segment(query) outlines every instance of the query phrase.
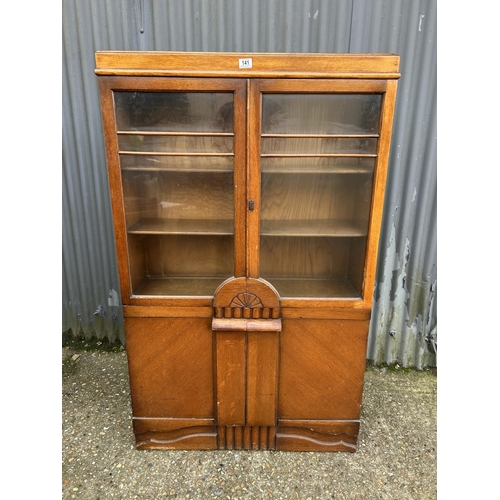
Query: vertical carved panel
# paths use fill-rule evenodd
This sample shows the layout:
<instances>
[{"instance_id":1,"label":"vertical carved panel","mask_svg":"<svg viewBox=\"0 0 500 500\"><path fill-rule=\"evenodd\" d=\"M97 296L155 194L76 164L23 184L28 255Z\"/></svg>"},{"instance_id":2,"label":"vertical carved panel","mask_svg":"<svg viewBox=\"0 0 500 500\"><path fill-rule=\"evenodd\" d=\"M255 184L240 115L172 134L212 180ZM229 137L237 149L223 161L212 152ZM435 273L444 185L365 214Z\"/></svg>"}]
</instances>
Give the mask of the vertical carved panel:
<instances>
[{"instance_id":1,"label":"vertical carved panel","mask_svg":"<svg viewBox=\"0 0 500 500\"><path fill-rule=\"evenodd\" d=\"M214 315L212 326L215 333L217 406L217 424L219 428L218 441L223 449L275 449L268 443L270 438L274 444L274 431L262 430L275 427L277 415L277 388L279 341L279 333L281 326L279 297L275 289L263 280L237 278L226 281L216 292L213 305Z\"/></svg>"},{"instance_id":2,"label":"vertical carved panel","mask_svg":"<svg viewBox=\"0 0 500 500\"><path fill-rule=\"evenodd\" d=\"M250 331L248 335L247 368L248 375L247 386L247 425L254 426L274 426L276 421L277 401L277 376L278 354L278 332L270 332Z\"/></svg>"},{"instance_id":3,"label":"vertical carved panel","mask_svg":"<svg viewBox=\"0 0 500 500\"><path fill-rule=\"evenodd\" d=\"M216 409L217 421L219 425L245 425L245 378L246 350L246 340L244 332L216 332L216 388L217 404Z\"/></svg>"},{"instance_id":4,"label":"vertical carved panel","mask_svg":"<svg viewBox=\"0 0 500 500\"><path fill-rule=\"evenodd\" d=\"M276 431L275 427L267 426L218 426L217 431L217 445L218 449L231 450L276 450Z\"/></svg>"}]
</instances>

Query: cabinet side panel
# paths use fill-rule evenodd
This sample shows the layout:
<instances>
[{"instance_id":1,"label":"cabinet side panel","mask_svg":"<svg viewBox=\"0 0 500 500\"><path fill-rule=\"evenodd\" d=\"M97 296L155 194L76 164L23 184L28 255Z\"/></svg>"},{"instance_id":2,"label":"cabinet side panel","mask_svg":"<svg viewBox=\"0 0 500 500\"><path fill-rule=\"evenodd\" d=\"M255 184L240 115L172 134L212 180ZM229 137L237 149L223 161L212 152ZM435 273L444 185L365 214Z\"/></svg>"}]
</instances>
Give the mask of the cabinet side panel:
<instances>
[{"instance_id":1,"label":"cabinet side panel","mask_svg":"<svg viewBox=\"0 0 500 500\"><path fill-rule=\"evenodd\" d=\"M213 385L212 337L211 320L207 318L164 318L130 317L125 319L125 329L133 412L135 417L166 418L214 418L213 402L214 398Z\"/></svg>"},{"instance_id":2,"label":"cabinet side panel","mask_svg":"<svg viewBox=\"0 0 500 500\"><path fill-rule=\"evenodd\" d=\"M366 350L369 320L300 320L284 319L280 340L280 354L278 419L345 419L354 420L359 419L366 357Z\"/></svg>"}]
</instances>

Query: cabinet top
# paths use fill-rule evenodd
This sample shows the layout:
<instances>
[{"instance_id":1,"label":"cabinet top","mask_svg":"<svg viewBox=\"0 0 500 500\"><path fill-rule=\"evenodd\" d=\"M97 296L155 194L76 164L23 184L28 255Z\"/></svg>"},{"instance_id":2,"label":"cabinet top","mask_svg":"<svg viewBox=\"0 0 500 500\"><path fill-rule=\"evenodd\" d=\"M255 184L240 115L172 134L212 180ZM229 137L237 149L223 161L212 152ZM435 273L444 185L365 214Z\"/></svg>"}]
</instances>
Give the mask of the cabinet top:
<instances>
[{"instance_id":1,"label":"cabinet top","mask_svg":"<svg viewBox=\"0 0 500 500\"><path fill-rule=\"evenodd\" d=\"M97 75L122 76L182 76L205 77L276 78L355 78L396 79L400 77L399 68L400 57L395 54L307 53L259 53L227 52L179 52L157 51L100 51L95 53Z\"/></svg>"}]
</instances>

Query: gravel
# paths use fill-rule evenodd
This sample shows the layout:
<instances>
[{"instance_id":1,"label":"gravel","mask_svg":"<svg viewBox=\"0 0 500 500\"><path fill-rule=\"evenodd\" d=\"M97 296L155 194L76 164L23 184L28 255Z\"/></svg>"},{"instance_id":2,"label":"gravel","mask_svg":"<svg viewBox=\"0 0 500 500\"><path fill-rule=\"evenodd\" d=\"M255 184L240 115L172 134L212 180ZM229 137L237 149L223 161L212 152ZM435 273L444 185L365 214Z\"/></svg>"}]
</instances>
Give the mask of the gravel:
<instances>
[{"instance_id":1,"label":"gravel","mask_svg":"<svg viewBox=\"0 0 500 500\"><path fill-rule=\"evenodd\" d=\"M131 411L126 352L123 348L110 352L97 350L77 351L71 347L63 347L62 448L62 499L142 499L293 499L306 500L329 499L420 499L437 499L437 423L436 419L437 377L433 371L422 371L369 367L366 371L358 451L354 453L273 452L253 451L178 451L136 450L131 425Z\"/></svg>"}]
</instances>

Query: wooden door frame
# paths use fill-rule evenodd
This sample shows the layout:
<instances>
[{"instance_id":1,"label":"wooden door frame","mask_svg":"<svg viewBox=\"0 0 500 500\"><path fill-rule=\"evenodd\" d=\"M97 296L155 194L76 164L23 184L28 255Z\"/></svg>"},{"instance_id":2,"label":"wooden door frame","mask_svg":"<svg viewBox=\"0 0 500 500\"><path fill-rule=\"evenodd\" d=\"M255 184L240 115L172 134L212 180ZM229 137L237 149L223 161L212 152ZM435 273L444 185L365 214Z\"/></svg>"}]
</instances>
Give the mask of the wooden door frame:
<instances>
[{"instance_id":1,"label":"wooden door frame","mask_svg":"<svg viewBox=\"0 0 500 500\"><path fill-rule=\"evenodd\" d=\"M378 253L378 246L381 226L390 146L397 85L397 80L373 79L313 79L309 78L299 79L264 79L257 78L249 80L247 97L249 114L248 121L248 194L247 202L254 199L254 211L247 211L247 265L249 277L260 278L260 217L261 195L261 160L262 94L282 93L299 94L316 94L321 93L344 94L382 94L379 135L372 187L372 192L364 266L364 275L361 299L282 299L283 308L338 308L371 309Z\"/></svg>"},{"instance_id":2,"label":"wooden door frame","mask_svg":"<svg viewBox=\"0 0 500 500\"><path fill-rule=\"evenodd\" d=\"M122 305L179 307L202 306L211 306L212 297L172 297L134 295L132 292L125 212L123 195L116 120L113 93L117 91L134 92L230 92L234 94L234 247L234 272L236 277L245 276L247 271L245 258L246 236L245 230L246 206L245 200L246 184L246 126L247 86L245 81L237 78L193 78L175 77L99 76L99 86L111 198L122 301Z\"/></svg>"}]
</instances>

